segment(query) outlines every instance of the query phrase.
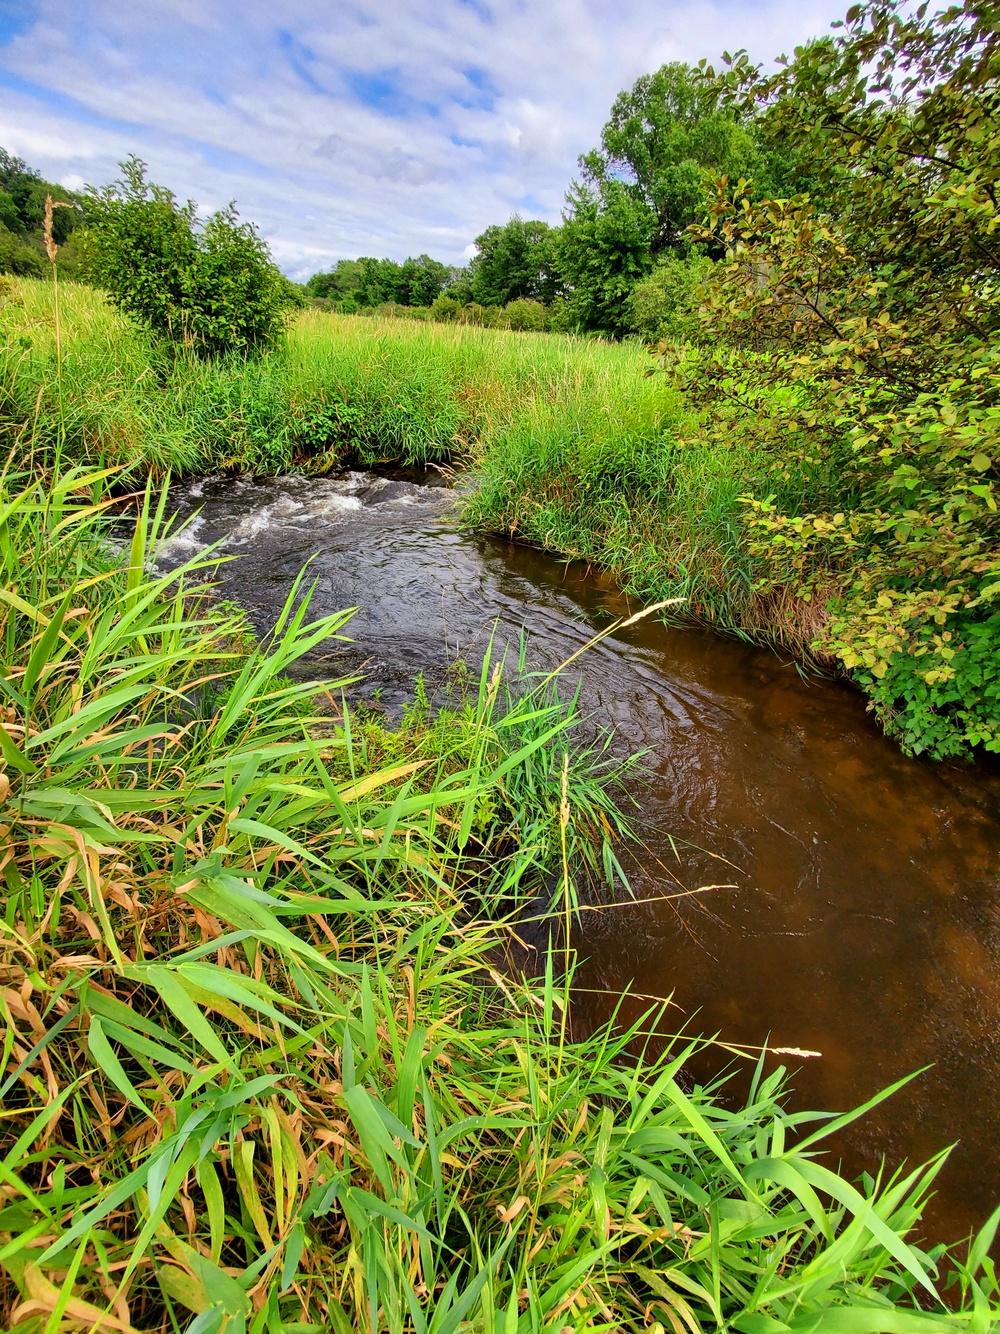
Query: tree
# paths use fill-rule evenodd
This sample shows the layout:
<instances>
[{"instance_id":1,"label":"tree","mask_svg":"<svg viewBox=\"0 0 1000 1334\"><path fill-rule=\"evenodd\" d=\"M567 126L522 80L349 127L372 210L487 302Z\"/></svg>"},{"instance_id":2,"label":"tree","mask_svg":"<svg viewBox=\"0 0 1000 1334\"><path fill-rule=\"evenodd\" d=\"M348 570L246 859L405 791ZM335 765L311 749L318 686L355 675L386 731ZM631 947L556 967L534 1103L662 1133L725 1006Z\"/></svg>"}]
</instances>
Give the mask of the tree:
<instances>
[{"instance_id":1,"label":"tree","mask_svg":"<svg viewBox=\"0 0 1000 1334\"><path fill-rule=\"evenodd\" d=\"M313 274L307 281L305 286L308 296L341 302L353 299L361 282L361 269L358 260L341 259L329 272Z\"/></svg>"},{"instance_id":2,"label":"tree","mask_svg":"<svg viewBox=\"0 0 1000 1334\"><path fill-rule=\"evenodd\" d=\"M769 472L772 495L760 494L747 507L753 549L767 562L768 582L826 607L817 649L840 659L870 692L880 717L908 749L943 756L981 745L1000 751L1000 199L1000 38L991 9L968 0L932 17L892 0L876 0L853 7L839 36L802 47L788 66L766 76L739 57L727 78L732 93L780 148L794 143L821 186L814 195L753 203L720 180L707 238L726 251L702 304L699 347L673 362L674 377L703 412L700 430L720 447L738 436Z\"/></svg>"},{"instance_id":3,"label":"tree","mask_svg":"<svg viewBox=\"0 0 1000 1334\"><path fill-rule=\"evenodd\" d=\"M741 111L723 103L718 86L684 63L672 63L638 79L631 89L618 94L601 135L601 147L579 159L586 179L598 186L621 179L650 212L654 221L649 243L653 254L684 245L687 227L704 216L704 174L726 174L733 180L750 176L758 161L754 138Z\"/></svg>"},{"instance_id":4,"label":"tree","mask_svg":"<svg viewBox=\"0 0 1000 1334\"><path fill-rule=\"evenodd\" d=\"M568 289L569 325L621 337L631 329L627 302L634 287L652 268L651 239L656 221L644 201L621 182L608 179L598 188L575 182L567 198L568 208L559 234L556 262L559 272Z\"/></svg>"},{"instance_id":5,"label":"tree","mask_svg":"<svg viewBox=\"0 0 1000 1334\"><path fill-rule=\"evenodd\" d=\"M448 267L424 254L414 259L409 257L403 264L403 279L406 290L406 304L413 306L430 306L441 293L451 278L452 271Z\"/></svg>"},{"instance_id":6,"label":"tree","mask_svg":"<svg viewBox=\"0 0 1000 1334\"><path fill-rule=\"evenodd\" d=\"M515 214L506 224L489 226L475 241L477 252L470 266L471 290L473 300L484 306L503 306L514 300L525 298L549 302L559 293L560 282L555 263L557 233L543 221L524 221Z\"/></svg>"},{"instance_id":7,"label":"tree","mask_svg":"<svg viewBox=\"0 0 1000 1334\"><path fill-rule=\"evenodd\" d=\"M251 223L240 223L234 205L215 213L201 226L193 201L181 206L171 191L148 181L146 164L134 156L121 163L123 178L91 196L86 265L88 274L121 309L153 330L154 334L203 354L251 350L268 346L278 334L288 296L283 276L271 261L268 248Z\"/></svg>"},{"instance_id":8,"label":"tree","mask_svg":"<svg viewBox=\"0 0 1000 1334\"><path fill-rule=\"evenodd\" d=\"M21 220L14 198L5 190L0 187L0 225L13 232L19 230L21 226Z\"/></svg>"},{"instance_id":9,"label":"tree","mask_svg":"<svg viewBox=\"0 0 1000 1334\"><path fill-rule=\"evenodd\" d=\"M73 273L77 266L76 247L64 248L83 217L80 197L62 187L46 181L22 159L0 148L0 271L23 276L42 277L51 274L51 267L46 259L42 234L47 196L70 207L56 209L52 216L53 238L60 250L59 271Z\"/></svg>"},{"instance_id":10,"label":"tree","mask_svg":"<svg viewBox=\"0 0 1000 1334\"><path fill-rule=\"evenodd\" d=\"M705 219L705 180L724 175L731 181L751 179L755 195L781 197L811 187L814 177L809 174L793 140L778 144L762 135L755 106L725 97L725 84L684 63L671 63L638 79L631 89L618 94L602 132L600 148L580 158L585 179L598 186L615 179L623 181L643 202L656 220L649 242L654 258L668 250L685 250L688 246L687 227Z\"/></svg>"}]
</instances>

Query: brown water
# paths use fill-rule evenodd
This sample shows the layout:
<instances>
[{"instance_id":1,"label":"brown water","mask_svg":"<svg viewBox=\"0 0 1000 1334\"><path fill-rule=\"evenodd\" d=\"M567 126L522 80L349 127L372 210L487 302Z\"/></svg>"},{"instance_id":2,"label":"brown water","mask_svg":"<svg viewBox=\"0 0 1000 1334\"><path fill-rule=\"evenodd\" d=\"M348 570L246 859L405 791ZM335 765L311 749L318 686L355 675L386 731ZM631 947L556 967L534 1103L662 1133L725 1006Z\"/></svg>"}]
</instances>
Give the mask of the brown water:
<instances>
[{"instance_id":1,"label":"brown water","mask_svg":"<svg viewBox=\"0 0 1000 1334\"><path fill-rule=\"evenodd\" d=\"M578 1015L583 1023L601 1019L623 990L675 998L677 1022L730 1041L818 1050L821 1058L792 1062L796 1105L845 1110L918 1067L931 1068L848 1133L839 1146L851 1171L876 1170L881 1159L917 1161L958 1140L928 1222L934 1238L955 1239L983 1220L1000 1198L1000 1158L994 1148L1000 1119L1000 782L996 769L943 767L905 758L877 731L857 694L834 682L802 679L787 658L712 634L645 621L611 636L580 660L581 698L597 722L614 726L622 750L646 750L651 781L639 791L641 832L648 847L631 877L637 898L677 891L664 866L690 887L725 881L738 887L671 902L623 906L584 919ZM458 531L445 490L356 473L337 478L207 479L177 494L181 515L201 509L194 526L162 555L168 563L211 540L243 558L222 569L225 586L265 629L303 563L311 559L317 613L357 604L356 648L331 648L330 665L365 666L367 691L390 703L405 698L418 670L432 686L456 652L474 659L498 619L501 639L528 628L533 663L554 666L611 620L638 609L608 579L523 547ZM701 1058L705 1076L725 1063L722 1053ZM676 858L669 836L696 844ZM637 1015L647 1003L629 999L625 1013Z\"/></svg>"}]
</instances>

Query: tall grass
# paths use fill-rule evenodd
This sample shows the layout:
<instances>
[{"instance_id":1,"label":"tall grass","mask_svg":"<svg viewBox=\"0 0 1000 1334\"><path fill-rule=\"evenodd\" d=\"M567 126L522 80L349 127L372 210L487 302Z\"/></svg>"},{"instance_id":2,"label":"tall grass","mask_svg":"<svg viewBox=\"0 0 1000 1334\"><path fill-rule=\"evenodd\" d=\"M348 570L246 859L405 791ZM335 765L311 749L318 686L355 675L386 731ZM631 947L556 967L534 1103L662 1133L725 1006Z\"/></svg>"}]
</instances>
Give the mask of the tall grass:
<instances>
[{"instance_id":1,"label":"tall grass","mask_svg":"<svg viewBox=\"0 0 1000 1334\"><path fill-rule=\"evenodd\" d=\"M536 688L505 694L502 672L487 663L469 702L432 724L412 714L404 734L383 734L351 717L337 683L287 679L287 670L348 625L349 612L310 620L308 586L299 582L265 642L209 596L206 556L161 577L150 561L163 526L163 505L147 491L126 553L108 539L108 472L71 466L48 473L11 467L0 476L0 659L4 908L0 944L5 1026L0 1054L0 1288L7 1329L36 1334L67 1330L438 1334L605 1330L879 1331L987 1330L1000 1309L989 1252L995 1218L961 1263L909 1241L940 1163L852 1186L821 1160L824 1139L844 1121L785 1109L781 1073L757 1071L745 1106L726 1106L717 1089L684 1084L690 1040L635 1058L645 1027L574 1037L561 958L546 957L533 983L508 962L519 909L556 884L568 912L581 875L617 873L610 839L623 830L607 792L616 775L572 745L573 709Z\"/></svg>"},{"instance_id":2,"label":"tall grass","mask_svg":"<svg viewBox=\"0 0 1000 1334\"><path fill-rule=\"evenodd\" d=\"M92 289L66 284L61 287L63 411L56 395L55 311L51 284L9 279L0 298L0 410L8 423L27 426L27 440L44 447L63 434L68 458L92 466L123 465L160 476L169 471L284 468L297 463L323 469L348 458L412 463L468 457L475 446L485 448L511 431L536 434L558 429L586 439L611 438L623 411L648 435L660 435L666 418L660 393L641 382L642 353L576 339L374 319L363 320L314 311L297 315L281 348L262 358L204 361L165 352Z\"/></svg>"}]
</instances>

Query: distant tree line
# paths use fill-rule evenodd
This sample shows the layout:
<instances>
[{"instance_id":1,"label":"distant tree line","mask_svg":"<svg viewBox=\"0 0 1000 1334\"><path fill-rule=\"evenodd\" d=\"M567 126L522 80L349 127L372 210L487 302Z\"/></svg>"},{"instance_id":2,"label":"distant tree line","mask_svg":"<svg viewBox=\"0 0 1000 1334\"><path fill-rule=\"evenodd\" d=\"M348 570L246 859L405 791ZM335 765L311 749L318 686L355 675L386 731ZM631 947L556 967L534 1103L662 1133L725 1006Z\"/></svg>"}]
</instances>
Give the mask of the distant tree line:
<instances>
[{"instance_id":1,"label":"distant tree line","mask_svg":"<svg viewBox=\"0 0 1000 1334\"><path fill-rule=\"evenodd\" d=\"M581 176L570 185L561 226L515 217L489 227L475 239L476 255L465 269L450 268L423 255L400 264L386 259L341 260L330 272L313 275L305 285L307 294L349 312L394 307L397 313L518 328L592 331L617 338L632 333L652 339L685 333L693 294L713 256L711 246L694 246L688 228L707 219L706 181L723 176L733 183L752 180L756 196L788 197L813 186L812 176L793 146L768 136L764 119L724 96L720 83L687 64L671 63L642 78L617 97L597 148L579 158Z\"/></svg>"}]
</instances>

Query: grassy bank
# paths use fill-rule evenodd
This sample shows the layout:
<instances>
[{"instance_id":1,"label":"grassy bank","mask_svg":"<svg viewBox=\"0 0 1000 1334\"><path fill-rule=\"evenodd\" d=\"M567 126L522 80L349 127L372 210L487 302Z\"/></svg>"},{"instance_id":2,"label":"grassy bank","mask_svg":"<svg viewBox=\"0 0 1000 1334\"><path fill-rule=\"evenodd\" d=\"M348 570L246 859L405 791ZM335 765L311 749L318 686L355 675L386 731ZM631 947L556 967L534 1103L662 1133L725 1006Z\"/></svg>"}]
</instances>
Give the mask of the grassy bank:
<instances>
[{"instance_id":1,"label":"grassy bank","mask_svg":"<svg viewBox=\"0 0 1000 1334\"><path fill-rule=\"evenodd\" d=\"M640 1033L573 1038L559 960L543 960L537 984L505 969L509 915L553 882L567 911L580 881L612 865L601 851L616 823L606 769L573 745L573 712L545 694L507 695L489 667L470 699L430 727L416 711L397 735L350 718L335 683L290 682L284 673L317 643L346 629L343 614L313 622L298 588L268 642L254 643L239 615L207 602L198 562L159 578L147 559L158 530L155 503L141 509L127 554L107 543L104 475L7 471L0 480L3 876L0 1269L5 1328L31 1334L61 1330L480 1331L502 1334L573 1330L914 1331L988 1327L996 1294L983 1236L964 1267L910 1243L936 1167L851 1186L818 1156L836 1121L784 1109L780 1074L758 1074L745 1107L725 1106L716 1091L679 1082L689 1043L637 1060L626 1053Z\"/></svg>"},{"instance_id":2,"label":"grassy bank","mask_svg":"<svg viewBox=\"0 0 1000 1334\"><path fill-rule=\"evenodd\" d=\"M297 464L323 469L345 458L416 463L468 456L474 448L487 449L513 431L529 439L560 430L600 446L625 430L658 440L674 409L659 389L642 381L643 353L590 341L471 328L345 317L312 310L294 317L282 348L258 359L178 360L109 306L93 288L62 285L58 331L52 284L6 279L1 308L0 412L25 443L48 448L61 441L65 457L91 465L125 465L139 472L285 469Z\"/></svg>"},{"instance_id":3,"label":"grassy bank","mask_svg":"<svg viewBox=\"0 0 1000 1334\"><path fill-rule=\"evenodd\" d=\"M908 750L945 758L1000 747L1000 676L995 649L1000 622L985 609L992 585L964 611L935 584L938 570L925 551L887 589L872 584L867 561L886 532L892 542L910 542L913 519L892 509L862 523L842 460L783 460L805 407L801 396L780 385L744 404L727 380L699 416L661 376L647 378L650 360L640 347L545 335L306 312L293 317L283 346L259 358L202 360L165 352L88 288L63 286L57 324L54 285L12 280L5 288L0 309L0 419L23 452L96 466L124 466L123 482L172 472L326 470L348 462L453 462L473 469L479 483L464 512L467 522L610 568L632 592L647 600L684 599L684 615L851 671L890 733ZM968 557L969 577L984 582L991 566ZM835 557L816 556L817 543L836 546Z\"/></svg>"}]
</instances>

